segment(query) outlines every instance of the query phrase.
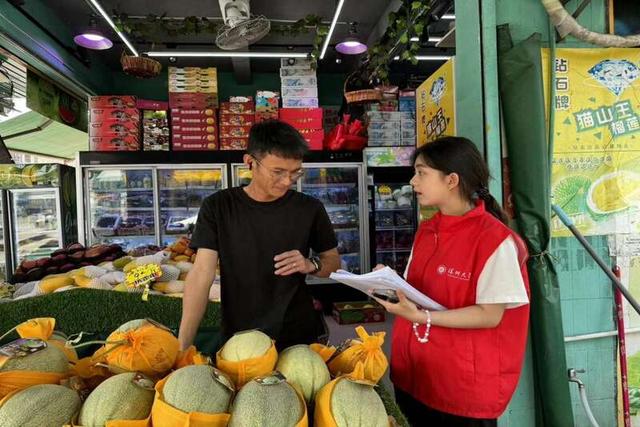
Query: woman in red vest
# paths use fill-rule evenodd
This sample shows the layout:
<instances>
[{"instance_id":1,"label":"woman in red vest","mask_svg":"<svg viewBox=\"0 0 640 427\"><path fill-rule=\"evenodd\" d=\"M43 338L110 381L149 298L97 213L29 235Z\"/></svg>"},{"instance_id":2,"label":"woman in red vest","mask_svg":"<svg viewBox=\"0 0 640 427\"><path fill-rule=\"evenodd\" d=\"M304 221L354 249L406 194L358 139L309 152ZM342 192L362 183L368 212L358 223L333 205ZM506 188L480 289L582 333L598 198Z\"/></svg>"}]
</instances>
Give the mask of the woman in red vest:
<instances>
[{"instance_id":1,"label":"woman in red vest","mask_svg":"<svg viewBox=\"0 0 640 427\"><path fill-rule=\"evenodd\" d=\"M496 426L498 417L503 413L513 394L520 376L526 343L529 311L529 287L526 266L527 254L526 247L520 238L508 228L506 216L488 190L489 170L480 153L471 141L457 137L445 137L417 148L414 165L415 175L410 182L421 206L436 206L439 212L419 225L405 277L411 285L445 307L447 311L430 311L417 306L398 291L399 302L395 304L377 299L389 312L396 315L392 336L391 375L395 388L397 402L413 426Z\"/></svg>"}]
</instances>

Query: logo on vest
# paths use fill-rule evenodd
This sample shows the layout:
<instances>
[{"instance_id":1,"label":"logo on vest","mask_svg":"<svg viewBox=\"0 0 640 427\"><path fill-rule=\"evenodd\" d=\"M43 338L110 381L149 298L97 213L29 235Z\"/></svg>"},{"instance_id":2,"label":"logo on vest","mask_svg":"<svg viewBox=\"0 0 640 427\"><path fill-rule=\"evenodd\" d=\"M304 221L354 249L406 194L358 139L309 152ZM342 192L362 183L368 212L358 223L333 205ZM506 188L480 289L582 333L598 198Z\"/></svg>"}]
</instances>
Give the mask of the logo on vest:
<instances>
[{"instance_id":1,"label":"logo on vest","mask_svg":"<svg viewBox=\"0 0 640 427\"><path fill-rule=\"evenodd\" d=\"M471 272L464 272L459 270L452 267L448 267L445 265L439 265L436 270L437 274L443 276L441 275L445 275L451 278L465 281L469 281L471 277Z\"/></svg>"}]
</instances>

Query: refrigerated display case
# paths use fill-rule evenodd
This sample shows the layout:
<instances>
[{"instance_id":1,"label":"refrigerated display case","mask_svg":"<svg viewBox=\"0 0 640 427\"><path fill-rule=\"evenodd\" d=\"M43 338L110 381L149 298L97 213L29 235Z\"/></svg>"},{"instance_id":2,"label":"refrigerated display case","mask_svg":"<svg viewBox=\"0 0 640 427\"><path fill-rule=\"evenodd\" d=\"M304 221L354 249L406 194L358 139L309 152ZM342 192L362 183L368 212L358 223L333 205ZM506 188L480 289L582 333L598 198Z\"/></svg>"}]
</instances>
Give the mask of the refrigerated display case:
<instances>
[{"instance_id":1,"label":"refrigerated display case","mask_svg":"<svg viewBox=\"0 0 640 427\"><path fill-rule=\"evenodd\" d=\"M67 166L56 164L32 164L28 165L0 165L0 191L2 221L0 225L0 275L3 280L10 280L14 270L25 259L32 260L48 256L55 250L77 241L76 187L74 169Z\"/></svg>"},{"instance_id":2,"label":"refrigerated display case","mask_svg":"<svg viewBox=\"0 0 640 427\"><path fill-rule=\"evenodd\" d=\"M377 264L386 265L396 270L399 274L403 274L410 257L414 236L418 225L417 206L411 185L408 184L413 175L413 169L408 166L401 166L381 167L376 165L367 169L369 185L369 198L370 236L371 244L370 249L371 269Z\"/></svg>"},{"instance_id":3,"label":"refrigerated display case","mask_svg":"<svg viewBox=\"0 0 640 427\"><path fill-rule=\"evenodd\" d=\"M78 154L79 203L82 207L79 217L83 225L80 230L81 240L88 245L99 243L118 243L127 251L145 245L167 246L182 236L190 233L195 224L201 203L207 196L227 187L227 164L221 159L194 153L149 152L139 153L110 153L93 152Z\"/></svg>"},{"instance_id":4,"label":"refrigerated display case","mask_svg":"<svg viewBox=\"0 0 640 427\"><path fill-rule=\"evenodd\" d=\"M251 172L243 162L243 152L226 151L210 152L157 152L132 153L104 152L84 152L79 154L77 172L80 224L80 241L86 244L102 242L119 243L127 250L141 244L167 245L180 236L186 234L195 222L201 201L210 194L227 187L245 185L250 182ZM368 228L366 175L361 152L311 152L303 163L305 174L293 187L298 190L316 197L323 202L335 228L342 260L342 268L357 273L369 272ZM347 287L326 279L319 279L309 276L308 282L319 286L313 289L327 289L330 295L349 295L339 299L363 297L358 291L348 292Z\"/></svg>"}]
</instances>

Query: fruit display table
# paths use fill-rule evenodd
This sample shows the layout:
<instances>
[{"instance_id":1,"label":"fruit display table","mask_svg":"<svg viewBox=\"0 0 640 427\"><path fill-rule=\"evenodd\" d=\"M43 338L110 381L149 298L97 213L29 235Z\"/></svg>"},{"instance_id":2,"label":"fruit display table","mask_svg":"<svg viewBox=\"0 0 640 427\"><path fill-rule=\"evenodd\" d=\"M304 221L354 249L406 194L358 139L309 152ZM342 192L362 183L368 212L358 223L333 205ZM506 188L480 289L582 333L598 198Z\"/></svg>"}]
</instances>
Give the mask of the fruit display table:
<instances>
[{"instance_id":1,"label":"fruit display table","mask_svg":"<svg viewBox=\"0 0 640 427\"><path fill-rule=\"evenodd\" d=\"M163 296L150 295L148 301L143 301L140 294L91 289L78 289L70 291L55 293L13 301L0 302L0 335L26 320L38 317L52 317L56 319L56 329L64 332L69 335L85 332L92 339L104 338L111 332L127 321L134 319L147 318L153 319L169 328L176 334L180 323L182 304L182 299ZM219 326L220 322L220 303L211 302L209 304L194 344L204 353L214 354L222 344ZM403 426L409 425L397 406L390 392L380 385L376 388L384 403L389 415L394 417L398 425ZM17 337L12 334L9 339Z\"/></svg>"}]
</instances>

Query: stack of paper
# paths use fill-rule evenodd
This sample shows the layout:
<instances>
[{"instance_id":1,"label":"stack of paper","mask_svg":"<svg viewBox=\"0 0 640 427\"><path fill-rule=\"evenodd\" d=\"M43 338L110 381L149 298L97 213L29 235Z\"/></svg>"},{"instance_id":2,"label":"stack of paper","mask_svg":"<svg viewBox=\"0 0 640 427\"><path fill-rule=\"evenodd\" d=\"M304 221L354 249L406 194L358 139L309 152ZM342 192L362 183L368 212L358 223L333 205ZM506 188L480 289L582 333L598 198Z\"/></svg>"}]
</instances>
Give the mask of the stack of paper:
<instances>
[{"instance_id":1,"label":"stack of paper","mask_svg":"<svg viewBox=\"0 0 640 427\"><path fill-rule=\"evenodd\" d=\"M388 266L383 268L366 274L360 275L354 274L343 270L339 270L331 274L330 278L337 281L359 290L369 295L375 290L390 289L395 291L399 290L403 292L409 300L422 307L431 310L439 311L446 310L446 308L420 292L413 287Z\"/></svg>"}]
</instances>

